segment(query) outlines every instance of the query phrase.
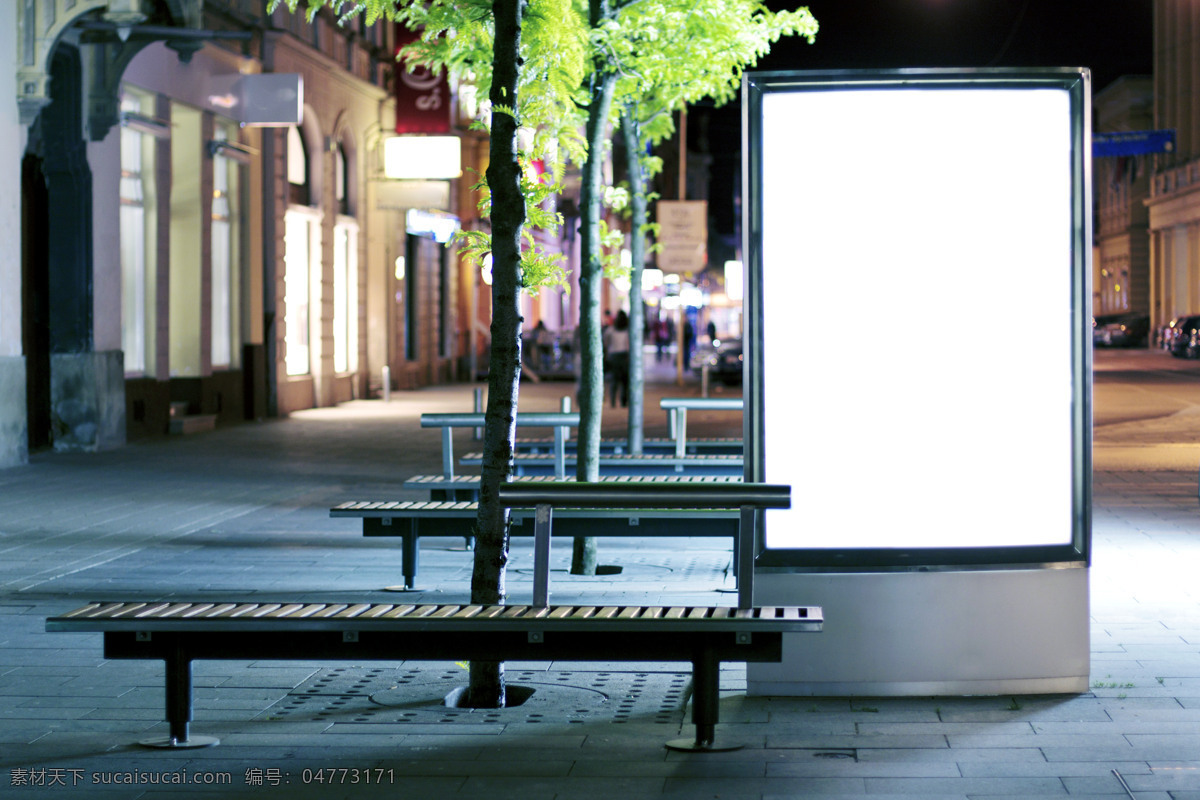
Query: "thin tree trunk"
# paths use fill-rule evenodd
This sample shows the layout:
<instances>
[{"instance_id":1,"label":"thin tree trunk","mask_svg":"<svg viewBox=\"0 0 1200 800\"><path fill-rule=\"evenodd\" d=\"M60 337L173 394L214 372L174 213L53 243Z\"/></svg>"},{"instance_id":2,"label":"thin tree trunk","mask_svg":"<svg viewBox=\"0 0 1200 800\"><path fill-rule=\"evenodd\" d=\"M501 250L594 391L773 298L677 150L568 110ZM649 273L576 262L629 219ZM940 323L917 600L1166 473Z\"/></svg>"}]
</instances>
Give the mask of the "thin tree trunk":
<instances>
[{"instance_id":1,"label":"thin tree trunk","mask_svg":"<svg viewBox=\"0 0 1200 800\"><path fill-rule=\"evenodd\" d=\"M486 175L492 198L492 251L493 263L491 343L488 401L485 418L484 451L475 535L476 539L470 601L476 604L502 604L505 597L505 569L508 558L508 513L498 500L499 487L509 478L514 445L521 358L520 273L520 240L525 214L516 149L516 119L508 113L494 113L490 135L490 160ZM491 101L494 106L516 107L523 0L494 0L495 36ZM473 707L496 708L505 706L503 662L471 662L467 703Z\"/></svg>"},{"instance_id":2,"label":"thin tree trunk","mask_svg":"<svg viewBox=\"0 0 1200 800\"><path fill-rule=\"evenodd\" d=\"M627 157L630 188L631 232L631 256L629 332L630 343L629 366L628 447L632 454L639 455L643 453L644 431L644 341L645 317L642 296L642 281L645 253L644 227L647 221L646 183L641 160L641 133L634 106L627 105L622 108L621 125Z\"/></svg>"},{"instance_id":3,"label":"thin tree trunk","mask_svg":"<svg viewBox=\"0 0 1200 800\"><path fill-rule=\"evenodd\" d=\"M600 299L603 277L599 225L602 213L603 173L607 127L616 80L615 73L598 70L592 73L586 133L588 154L582 173L580 200L582 220L581 232L580 313L581 374L579 400L581 418L578 437L576 480L595 481L599 479L599 450L604 392ZM596 542L592 537L578 537L574 540L571 574L594 575L597 563ZM599 12L594 9L605 4L593 0L592 26L596 27Z\"/></svg>"}]
</instances>

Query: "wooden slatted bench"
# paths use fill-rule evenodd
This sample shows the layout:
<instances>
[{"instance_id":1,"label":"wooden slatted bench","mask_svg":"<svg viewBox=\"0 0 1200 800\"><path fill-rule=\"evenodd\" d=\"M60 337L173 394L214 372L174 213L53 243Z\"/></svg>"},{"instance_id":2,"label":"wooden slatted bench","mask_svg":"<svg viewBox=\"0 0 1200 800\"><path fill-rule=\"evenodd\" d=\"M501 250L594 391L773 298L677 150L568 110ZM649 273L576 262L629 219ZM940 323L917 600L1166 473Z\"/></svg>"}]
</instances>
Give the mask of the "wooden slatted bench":
<instances>
[{"instance_id":1,"label":"wooden slatted bench","mask_svg":"<svg viewBox=\"0 0 1200 800\"><path fill-rule=\"evenodd\" d=\"M336 518L362 518L363 536L401 538L401 568L405 584L386 587L389 591L416 591L419 568L419 544L422 536L448 536L473 538L478 506L475 501L349 501L330 508L330 516ZM736 545L740 518L737 509L564 509L557 510L559 525L554 528L555 536L727 537ZM534 508L513 508L510 514L510 536L534 536ZM734 481L728 478L686 479L695 482Z\"/></svg>"},{"instance_id":2,"label":"wooden slatted bench","mask_svg":"<svg viewBox=\"0 0 1200 800\"><path fill-rule=\"evenodd\" d=\"M600 454L598 461L601 474L614 475L703 475L736 476L744 472L742 454L648 454L636 455L625 453L621 454ZM563 464L558 457L533 453L515 453L513 459L514 474L521 476L559 474ZM482 464L483 455L480 451L464 454L459 463L463 466L477 466ZM575 455L566 455L565 466L573 469L575 465Z\"/></svg>"},{"instance_id":3,"label":"wooden slatted bench","mask_svg":"<svg viewBox=\"0 0 1200 800\"><path fill-rule=\"evenodd\" d=\"M192 662L209 659L355 661L380 660L653 660L692 662L694 739L667 743L672 748L694 750L732 749L715 742L721 662L781 661L783 633L820 630L823 622L820 608L770 608L742 610L721 607L573 606L547 607L516 606L293 603L217 601L166 601L158 602L93 602L64 614L48 618L45 629L55 632L102 632L105 659L159 659L165 662L167 737L143 740L145 746L183 748L218 744L218 738L192 735Z\"/></svg>"},{"instance_id":4,"label":"wooden slatted bench","mask_svg":"<svg viewBox=\"0 0 1200 800\"><path fill-rule=\"evenodd\" d=\"M684 454L715 454L738 455L744 451L742 438L726 437L698 437L684 440ZM553 453L554 439L546 437L528 437L515 439L515 451L541 454ZM678 448L675 438L652 437L643 439L643 452L654 454L675 454ZM630 452L628 440L621 438L606 438L600 440L600 454L624 454ZM577 450L578 440L569 438L564 444L566 455L573 455Z\"/></svg>"},{"instance_id":5,"label":"wooden slatted bench","mask_svg":"<svg viewBox=\"0 0 1200 800\"><path fill-rule=\"evenodd\" d=\"M206 659L369 660L646 660L692 662L694 739L667 743L672 748L702 751L731 749L715 742L721 662L781 661L783 633L820 631L824 622L819 607L755 609L750 607L752 576L749 535L739 537L742 559L738 607L549 606L547 584L536 585L532 606L484 606L208 601L96 602L46 621L48 632L102 632L106 659L162 659L166 666L166 714L169 736L142 742L151 747L195 747L218 743L214 737L191 737L193 661ZM631 508L739 507L744 524L757 509L790 507L790 487L759 484L597 483L505 483L499 497L507 507L535 507L535 564L548 564L554 507Z\"/></svg>"},{"instance_id":6,"label":"wooden slatted bench","mask_svg":"<svg viewBox=\"0 0 1200 800\"><path fill-rule=\"evenodd\" d=\"M414 475L403 482L403 488L428 492L430 500L478 501L480 475L463 475L459 474L449 478L439 475ZM742 480L741 476L719 475L674 475L603 475L598 479L602 482L620 482L631 483L651 481L690 482L737 482ZM529 482L565 480L556 476L544 475L516 477L519 482ZM344 514L341 516L354 516L351 514Z\"/></svg>"},{"instance_id":7,"label":"wooden slatted bench","mask_svg":"<svg viewBox=\"0 0 1200 800\"><path fill-rule=\"evenodd\" d=\"M535 557L533 603L540 606L548 603L548 567L553 516L556 509L738 509L740 527L735 540L735 565L739 608L747 609L752 606L753 590L754 514L762 509L789 509L791 486L740 482L688 483L663 481L630 483L619 482L515 481L501 485L498 494L500 502L508 508L534 507L534 541Z\"/></svg>"}]
</instances>

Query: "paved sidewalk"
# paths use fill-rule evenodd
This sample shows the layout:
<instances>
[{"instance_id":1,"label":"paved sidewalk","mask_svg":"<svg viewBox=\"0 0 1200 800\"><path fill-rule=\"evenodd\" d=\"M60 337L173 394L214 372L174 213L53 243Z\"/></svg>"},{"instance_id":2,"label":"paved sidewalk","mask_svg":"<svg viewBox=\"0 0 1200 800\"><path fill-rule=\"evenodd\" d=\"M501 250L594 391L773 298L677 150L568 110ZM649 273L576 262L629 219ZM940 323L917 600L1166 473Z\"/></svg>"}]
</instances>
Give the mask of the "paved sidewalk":
<instances>
[{"instance_id":1,"label":"paved sidewalk","mask_svg":"<svg viewBox=\"0 0 1200 800\"><path fill-rule=\"evenodd\" d=\"M466 677L453 663L197 662L194 732L222 737L216 748L168 752L141 749L136 740L164 733L161 664L103 660L99 635L44 633L44 619L93 599L224 596L335 601L392 601L382 587L399 582L396 542L361 537L358 521L329 519L330 505L357 497L417 498L400 487L408 474L435 471L440 463L438 433L417 427L422 411L469 410L470 385L394 393L392 403L365 401L92 455L36 454L29 466L0 473L0 798L114 797L394 798L556 800L615 798L1036 798L1065 797L1197 800L1200 796L1200 535L1194 471L1162 469L1151 460L1139 471L1106 467L1105 444L1098 441L1092 606L1093 690L1080 696L945 698L747 699L740 667L724 671L721 736L748 743L743 751L699 756L667 752L661 743L690 732L686 666L656 663L509 663L509 681L538 690L523 707L498 711L452 711L436 701ZM556 547L554 601L732 604L729 543L700 537L693 540L601 540L601 561L623 566L621 575L580 579L565 574L568 547ZM465 601L471 556L456 539L422 541L423 601ZM529 542L515 539L508 596L522 603L531 591ZM739 435L737 416L715 411L688 419L695 435ZM555 410L570 384L524 386L521 408ZM647 402L648 436L667 432L656 397L699 390L654 384ZM621 410L606 409L605 434L620 434Z\"/></svg>"}]
</instances>

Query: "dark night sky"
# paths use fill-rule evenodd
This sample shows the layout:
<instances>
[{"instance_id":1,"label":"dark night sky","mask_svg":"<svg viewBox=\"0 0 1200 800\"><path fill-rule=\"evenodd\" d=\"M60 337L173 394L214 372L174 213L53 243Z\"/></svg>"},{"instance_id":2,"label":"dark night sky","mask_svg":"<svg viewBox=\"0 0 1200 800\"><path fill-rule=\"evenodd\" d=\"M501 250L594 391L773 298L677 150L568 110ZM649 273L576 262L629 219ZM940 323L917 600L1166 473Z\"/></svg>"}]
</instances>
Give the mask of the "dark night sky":
<instances>
[{"instance_id":1,"label":"dark night sky","mask_svg":"<svg viewBox=\"0 0 1200 800\"><path fill-rule=\"evenodd\" d=\"M1092 71L1094 93L1126 73L1148 75L1152 72L1152 0L811 0L805 4L766 0L776 10L808 5L821 27L813 46L798 38L780 40L756 70L798 70L933 67L1038 66L1089 67ZM740 167L740 111L735 103L718 110L695 106L689 115L689 151L709 153L713 158L710 188L710 261L731 257L736 242L733 203Z\"/></svg>"},{"instance_id":2,"label":"dark night sky","mask_svg":"<svg viewBox=\"0 0 1200 800\"><path fill-rule=\"evenodd\" d=\"M758 68L770 69L877 68L881 67L1084 66L1093 69L1094 89L1100 89L1122 74L1150 74L1152 51L1152 0L813 0L807 4L821 26L814 46L797 40L781 40ZM767 1L774 8L794 8L798 4Z\"/></svg>"}]
</instances>

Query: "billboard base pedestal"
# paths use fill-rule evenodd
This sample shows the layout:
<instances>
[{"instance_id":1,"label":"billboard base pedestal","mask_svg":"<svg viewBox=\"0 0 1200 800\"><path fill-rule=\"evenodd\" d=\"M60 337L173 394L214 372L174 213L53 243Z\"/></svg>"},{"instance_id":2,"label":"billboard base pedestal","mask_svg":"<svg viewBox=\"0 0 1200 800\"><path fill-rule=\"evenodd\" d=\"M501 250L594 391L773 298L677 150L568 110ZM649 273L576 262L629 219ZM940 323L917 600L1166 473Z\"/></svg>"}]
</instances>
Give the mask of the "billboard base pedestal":
<instances>
[{"instance_id":1,"label":"billboard base pedestal","mask_svg":"<svg viewBox=\"0 0 1200 800\"><path fill-rule=\"evenodd\" d=\"M749 696L900 696L1077 693L1089 690L1090 677L1088 569L1081 567L1050 569L858 573L813 573L759 572L754 580L756 606L819 605L825 610L825 627L819 636L785 637L783 663L746 665Z\"/></svg>"}]
</instances>

